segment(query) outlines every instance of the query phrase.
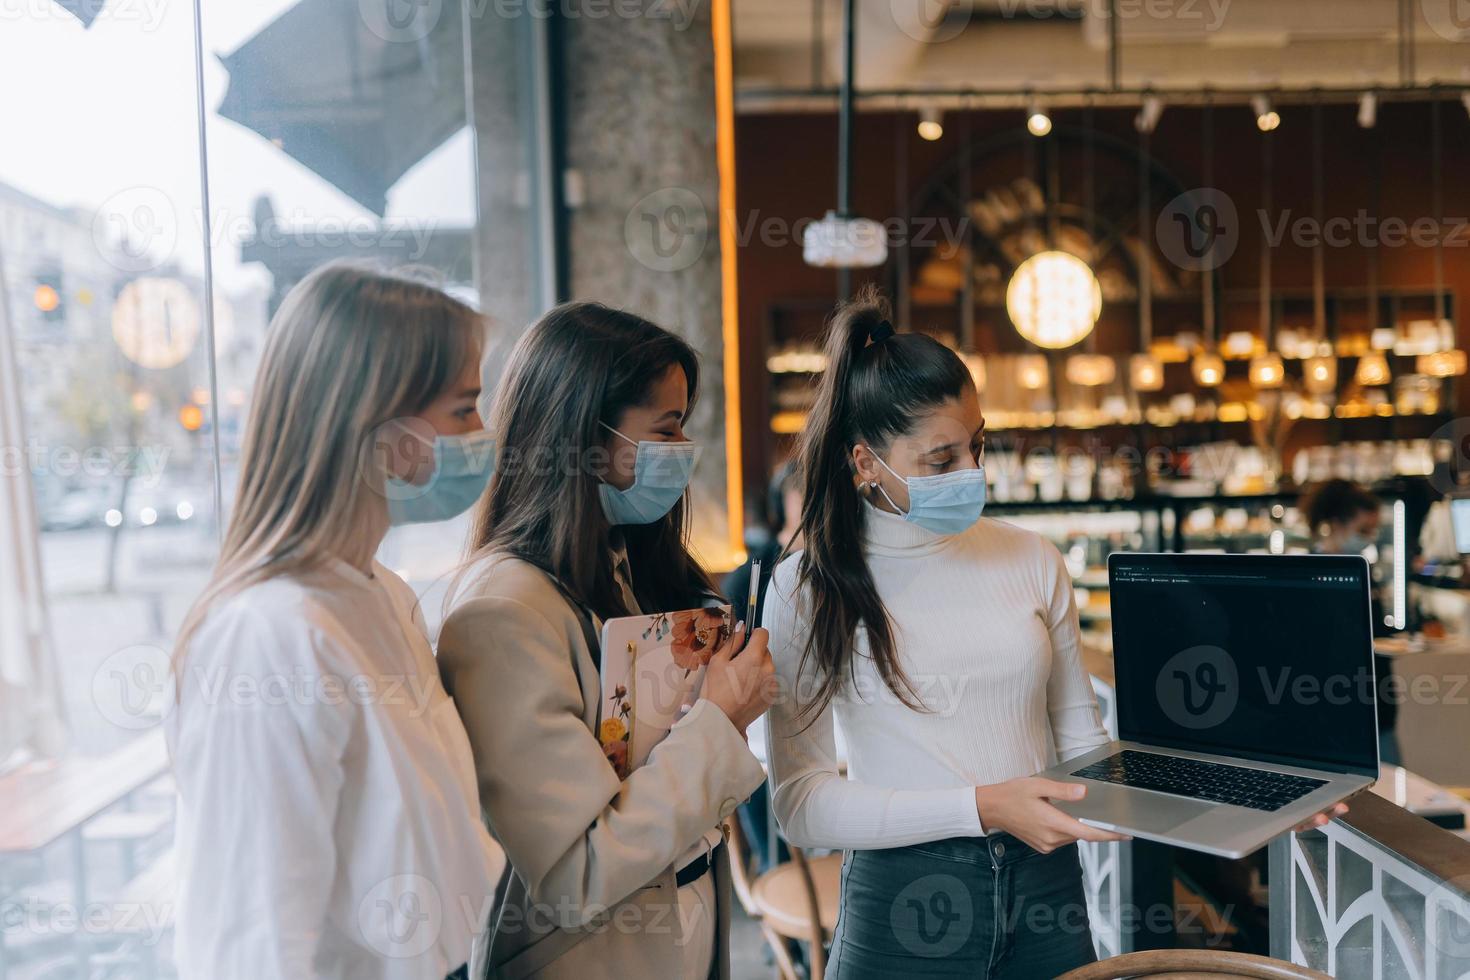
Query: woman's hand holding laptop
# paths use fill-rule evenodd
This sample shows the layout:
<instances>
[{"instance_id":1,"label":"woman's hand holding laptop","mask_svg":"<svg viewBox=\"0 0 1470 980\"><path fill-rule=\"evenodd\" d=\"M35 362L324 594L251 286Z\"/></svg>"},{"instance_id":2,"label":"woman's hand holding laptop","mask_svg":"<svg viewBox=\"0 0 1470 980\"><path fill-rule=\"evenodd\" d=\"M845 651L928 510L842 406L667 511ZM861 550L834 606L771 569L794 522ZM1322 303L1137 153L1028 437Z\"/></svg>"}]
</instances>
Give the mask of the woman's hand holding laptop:
<instances>
[{"instance_id":1,"label":"woman's hand holding laptop","mask_svg":"<svg viewBox=\"0 0 1470 980\"><path fill-rule=\"evenodd\" d=\"M975 788L975 799L980 818L987 831L1005 831L1044 855L1079 840L1095 842L1121 841L1132 838L1089 826L1059 810L1050 803L1049 799L1080 800L1086 795L1086 786L1031 776Z\"/></svg>"},{"instance_id":2,"label":"woman's hand holding laptop","mask_svg":"<svg viewBox=\"0 0 1470 980\"><path fill-rule=\"evenodd\" d=\"M1293 832L1300 833L1323 827L1333 819L1348 812L1349 808L1347 802L1340 802L1316 815L1293 828Z\"/></svg>"}]
</instances>

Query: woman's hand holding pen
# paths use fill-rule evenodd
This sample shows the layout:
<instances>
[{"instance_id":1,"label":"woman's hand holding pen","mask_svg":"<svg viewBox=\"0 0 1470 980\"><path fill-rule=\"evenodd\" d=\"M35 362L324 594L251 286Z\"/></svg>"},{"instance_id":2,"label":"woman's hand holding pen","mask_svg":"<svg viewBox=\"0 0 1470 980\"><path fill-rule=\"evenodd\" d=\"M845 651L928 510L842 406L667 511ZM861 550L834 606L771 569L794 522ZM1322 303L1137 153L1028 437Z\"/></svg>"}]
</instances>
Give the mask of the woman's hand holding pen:
<instances>
[{"instance_id":1,"label":"woman's hand holding pen","mask_svg":"<svg viewBox=\"0 0 1470 980\"><path fill-rule=\"evenodd\" d=\"M742 621L731 635L724 640L710 658L701 695L720 709L743 735L750 724L761 716L777 698L778 686L768 646L768 632L761 628L748 630Z\"/></svg>"}]
</instances>

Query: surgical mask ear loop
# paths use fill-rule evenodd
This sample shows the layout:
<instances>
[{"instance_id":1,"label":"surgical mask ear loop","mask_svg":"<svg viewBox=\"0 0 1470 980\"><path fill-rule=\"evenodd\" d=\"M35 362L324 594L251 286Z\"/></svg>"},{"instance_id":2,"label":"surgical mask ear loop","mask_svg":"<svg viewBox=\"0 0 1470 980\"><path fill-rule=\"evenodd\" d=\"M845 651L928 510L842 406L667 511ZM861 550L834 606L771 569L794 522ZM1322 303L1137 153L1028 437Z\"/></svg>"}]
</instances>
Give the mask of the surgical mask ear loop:
<instances>
[{"instance_id":1,"label":"surgical mask ear loop","mask_svg":"<svg viewBox=\"0 0 1470 980\"><path fill-rule=\"evenodd\" d=\"M906 515L905 511L899 508L878 481L871 481L869 485L870 489L876 489L884 498L894 510L895 514ZM894 477L907 485L907 480L896 473L869 445L868 450L878 462Z\"/></svg>"}]
</instances>

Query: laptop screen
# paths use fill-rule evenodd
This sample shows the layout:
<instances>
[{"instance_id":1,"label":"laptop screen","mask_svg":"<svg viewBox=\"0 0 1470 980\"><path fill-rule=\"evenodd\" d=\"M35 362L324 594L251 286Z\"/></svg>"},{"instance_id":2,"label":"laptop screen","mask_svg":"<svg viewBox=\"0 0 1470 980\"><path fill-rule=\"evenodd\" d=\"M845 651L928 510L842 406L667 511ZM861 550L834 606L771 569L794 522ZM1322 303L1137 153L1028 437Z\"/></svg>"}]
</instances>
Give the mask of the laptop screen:
<instances>
[{"instance_id":1,"label":"laptop screen","mask_svg":"<svg viewBox=\"0 0 1470 980\"><path fill-rule=\"evenodd\" d=\"M1378 763L1368 564L1359 556L1150 555L1114 554L1109 560L1119 736L1123 739L1182 749L1376 776Z\"/></svg>"}]
</instances>

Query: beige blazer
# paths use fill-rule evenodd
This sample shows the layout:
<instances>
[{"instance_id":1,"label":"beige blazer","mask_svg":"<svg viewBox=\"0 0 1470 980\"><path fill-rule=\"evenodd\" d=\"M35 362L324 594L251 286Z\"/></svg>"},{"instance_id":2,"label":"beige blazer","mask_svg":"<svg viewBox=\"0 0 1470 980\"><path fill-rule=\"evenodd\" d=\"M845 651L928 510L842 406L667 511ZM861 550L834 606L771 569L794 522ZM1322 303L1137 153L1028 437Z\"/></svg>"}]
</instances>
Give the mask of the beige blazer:
<instances>
[{"instance_id":1,"label":"beige blazer","mask_svg":"<svg viewBox=\"0 0 1470 980\"><path fill-rule=\"evenodd\" d=\"M472 744L483 816L515 868L501 923L486 963L487 935L477 945L470 976L561 978L618 977L679 978L682 967L675 864L684 853L752 793L765 775L740 733L717 707L702 700L679 722L642 767L620 783L594 734L600 721L601 684L580 615L541 569L518 559L494 555L473 568L442 629L437 656L446 689L456 703ZM722 847L715 871L719 906L715 959L718 977L728 977L729 866Z\"/></svg>"}]
</instances>

